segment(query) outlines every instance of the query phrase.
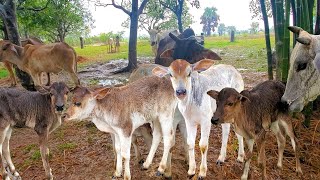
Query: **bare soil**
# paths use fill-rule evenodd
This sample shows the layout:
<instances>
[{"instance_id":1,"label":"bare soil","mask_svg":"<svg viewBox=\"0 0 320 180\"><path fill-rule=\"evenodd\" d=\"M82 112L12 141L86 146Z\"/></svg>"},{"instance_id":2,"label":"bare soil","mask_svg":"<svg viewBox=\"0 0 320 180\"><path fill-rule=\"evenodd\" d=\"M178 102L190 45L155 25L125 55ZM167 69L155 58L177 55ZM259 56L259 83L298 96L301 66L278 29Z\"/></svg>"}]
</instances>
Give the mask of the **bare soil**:
<instances>
[{"instance_id":1,"label":"bare soil","mask_svg":"<svg viewBox=\"0 0 320 180\"><path fill-rule=\"evenodd\" d=\"M51 134L49 143L50 155L50 163L55 179L68 180L77 180L92 179L94 180L111 179L114 169L114 158L111 139L109 134L101 132L90 122L75 122L64 124ZM266 147L267 165L267 171L268 179L320 179L320 139L319 116L313 116L310 128L305 128L301 125L303 120L302 115L296 115L300 118L294 120L294 127L301 145L301 164L304 175L300 178L295 172L295 165L294 152L290 144L288 138L284 155L283 170L278 170L276 166L277 162L277 147L276 138L270 132L268 139L269 140ZM13 161L22 178L30 180L34 179L39 180L45 179L45 176L39 151L37 135L32 129L14 129L11 140L11 150ZM233 132L229 138L227 157L226 162L221 166L216 165L216 160L219 154L221 143L221 127L212 125L211 132L208 155L208 164L207 179L240 179L242 173L243 163L236 162L237 152L238 147L236 137ZM119 74L115 75L110 72L126 65L126 61L113 61L109 63L96 63L86 67L79 71L79 76L83 84L96 86L97 84L112 85L126 83L129 73ZM187 179L187 175L188 165L185 163L181 137L179 132L177 132L176 144L173 150L172 163L173 179ZM155 174L162 155L163 145L160 144L152 165L148 170L143 171L135 161L133 152L131 158L131 171L132 179L142 180L163 179L163 177L156 177ZM251 88L258 83L268 79L266 73L241 71L247 88ZM252 161L249 179L261 179L261 172L256 163L257 154L255 154ZM142 139L139 139L139 145L145 159L148 151ZM200 159L200 153L197 138L196 153L197 167L199 167ZM0 86L9 86L10 82L8 79L0 79ZM52 77L55 79L65 79L65 74ZM148 62L148 60L140 60L143 62Z\"/></svg>"}]
</instances>

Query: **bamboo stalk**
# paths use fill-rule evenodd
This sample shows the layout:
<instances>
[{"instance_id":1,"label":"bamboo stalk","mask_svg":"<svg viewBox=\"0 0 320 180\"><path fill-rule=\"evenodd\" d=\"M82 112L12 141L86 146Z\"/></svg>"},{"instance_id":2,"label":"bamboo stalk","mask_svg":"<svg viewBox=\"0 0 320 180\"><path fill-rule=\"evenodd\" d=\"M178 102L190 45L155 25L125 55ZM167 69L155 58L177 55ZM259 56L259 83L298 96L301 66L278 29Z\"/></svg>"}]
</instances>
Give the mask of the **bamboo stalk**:
<instances>
[{"instance_id":1,"label":"bamboo stalk","mask_svg":"<svg viewBox=\"0 0 320 180\"><path fill-rule=\"evenodd\" d=\"M285 82L287 81L288 75L289 64L290 48L290 34L288 29L286 28L289 26L290 22L290 0L285 0L285 12L284 27L284 35L283 54L282 71L282 81Z\"/></svg>"},{"instance_id":2,"label":"bamboo stalk","mask_svg":"<svg viewBox=\"0 0 320 180\"><path fill-rule=\"evenodd\" d=\"M284 12L283 7L283 0L277 0L275 1L276 9L276 27L275 25L276 32L278 35L278 40L276 43L277 64L276 79L278 80L282 80L282 73L283 55L283 49L284 41L283 43L284 37L284 23L283 25L284 20L283 16Z\"/></svg>"}]
</instances>

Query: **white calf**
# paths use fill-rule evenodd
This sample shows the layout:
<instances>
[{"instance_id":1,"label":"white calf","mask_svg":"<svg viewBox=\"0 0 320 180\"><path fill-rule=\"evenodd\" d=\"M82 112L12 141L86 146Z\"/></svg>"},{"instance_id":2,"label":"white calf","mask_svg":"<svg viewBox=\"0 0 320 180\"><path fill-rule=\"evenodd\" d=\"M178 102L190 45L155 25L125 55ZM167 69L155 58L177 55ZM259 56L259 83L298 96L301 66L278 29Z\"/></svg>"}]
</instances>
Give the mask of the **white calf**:
<instances>
[{"instance_id":1,"label":"white calf","mask_svg":"<svg viewBox=\"0 0 320 180\"><path fill-rule=\"evenodd\" d=\"M241 76L237 70L233 67L228 65L222 65L211 66L215 61L204 59L192 65L184 60L174 60L169 67L156 67L153 71L154 74L160 77L170 73L171 80L175 95L178 100L178 107L184 118L186 123L187 133L187 141L189 148L189 166L188 175L191 177L195 175L196 165L195 161L194 150L197 127L199 124L201 127L201 138L199 144L202 157L198 179L201 179L206 176L207 164L208 138L210 134L212 113L216 111L216 101L211 98L206 92L211 89L215 89L220 90L226 87L230 87L234 88L240 92L244 89L244 84ZM230 124L222 124L222 145L220 155L218 159L218 163L223 162L225 158L227 142L230 129ZM239 143L238 160L239 161L243 162L244 153L243 140L241 136L237 135Z\"/></svg>"},{"instance_id":2,"label":"white calf","mask_svg":"<svg viewBox=\"0 0 320 180\"><path fill-rule=\"evenodd\" d=\"M173 136L173 131L172 124L174 111L177 105L177 101L172 92L173 90L169 79L152 76L134 82L122 87L106 88L100 89L93 92L83 87L77 87L74 91L74 95L72 101L73 105L68 108L65 120L82 119L92 116L92 122L96 125L99 130L114 134L114 145L117 156L116 169L113 177L120 177L122 173L122 159L124 159L125 167L124 180L131 179L129 163L130 161L130 147L132 139L132 134L136 128L146 123L152 122L153 126L153 134L152 147L145 163L151 163L157 147L161 140L161 136L163 136L164 146L163 156L159 166L157 174L164 174L167 167L167 160L172 146Z\"/></svg>"}]
</instances>

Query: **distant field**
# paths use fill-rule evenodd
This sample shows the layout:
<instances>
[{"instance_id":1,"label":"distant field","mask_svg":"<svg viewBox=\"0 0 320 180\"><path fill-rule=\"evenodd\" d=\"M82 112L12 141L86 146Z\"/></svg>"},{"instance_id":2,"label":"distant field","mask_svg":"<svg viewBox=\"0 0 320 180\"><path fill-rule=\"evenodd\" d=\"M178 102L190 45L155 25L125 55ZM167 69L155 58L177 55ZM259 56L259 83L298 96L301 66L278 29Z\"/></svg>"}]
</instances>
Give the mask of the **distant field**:
<instances>
[{"instance_id":1,"label":"distant field","mask_svg":"<svg viewBox=\"0 0 320 180\"><path fill-rule=\"evenodd\" d=\"M264 35L262 34L257 35L246 35L236 36L235 41L231 43L228 36L220 37L205 37L205 47L213 50L221 55L223 59L222 63L231 64L239 68L249 69L251 71L267 71L266 60L266 55ZM80 68L94 62L101 61L107 61L117 59L127 59L128 55L128 43L121 43L120 49L120 53L107 53L107 45L86 45L84 49L80 49L79 47L75 47L78 56L82 56L87 58L89 60L79 64ZM138 57L154 57L149 43L146 39L138 42L137 47L137 51ZM7 70L0 64L0 78L7 77L8 75ZM271 37L271 43L274 44L274 39L275 38Z\"/></svg>"}]
</instances>

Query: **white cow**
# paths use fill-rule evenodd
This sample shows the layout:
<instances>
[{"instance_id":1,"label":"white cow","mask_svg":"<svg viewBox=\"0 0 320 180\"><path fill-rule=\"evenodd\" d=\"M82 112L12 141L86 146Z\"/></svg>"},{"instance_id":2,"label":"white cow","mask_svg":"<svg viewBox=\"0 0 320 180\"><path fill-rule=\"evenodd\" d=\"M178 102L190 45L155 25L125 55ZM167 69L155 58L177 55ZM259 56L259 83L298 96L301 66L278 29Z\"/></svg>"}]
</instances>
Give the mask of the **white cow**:
<instances>
[{"instance_id":1,"label":"white cow","mask_svg":"<svg viewBox=\"0 0 320 180\"><path fill-rule=\"evenodd\" d=\"M177 31L179 30L170 30L162 32L158 29L151 29L149 30L148 31L148 32L150 36L150 45L152 46L152 50L155 56L157 55L157 52L160 40L167 36L169 36L169 34L170 32L176 35L177 35L181 34Z\"/></svg>"},{"instance_id":2,"label":"white cow","mask_svg":"<svg viewBox=\"0 0 320 180\"><path fill-rule=\"evenodd\" d=\"M189 167L188 174L190 178L195 175L196 166L194 153L194 149L197 130L197 126L200 125L201 129L201 136L199 144L202 157L198 179L202 179L206 176L207 166L207 159L208 143L211 126L211 118L216 109L216 101L208 96L206 91L213 89L219 91L224 88L227 87L235 88L240 93L244 88L244 82L239 72L233 66L220 64L215 66L210 66L215 62L211 60L206 59L190 65L186 60L174 60L169 67L158 67L154 68L153 73L158 76L161 77L169 73L170 76L175 95L178 100L178 107L184 118L186 123L187 133L187 141L189 148ZM222 146L218 162L223 162L226 155L226 147L231 124L226 123L222 125ZM237 134L239 143L238 160L239 161L243 162L244 155L243 138Z\"/></svg>"}]
</instances>

